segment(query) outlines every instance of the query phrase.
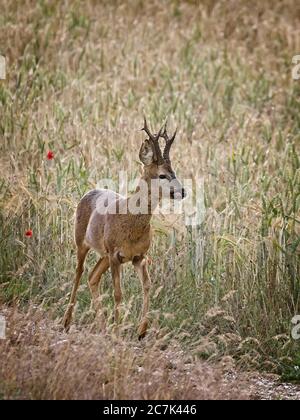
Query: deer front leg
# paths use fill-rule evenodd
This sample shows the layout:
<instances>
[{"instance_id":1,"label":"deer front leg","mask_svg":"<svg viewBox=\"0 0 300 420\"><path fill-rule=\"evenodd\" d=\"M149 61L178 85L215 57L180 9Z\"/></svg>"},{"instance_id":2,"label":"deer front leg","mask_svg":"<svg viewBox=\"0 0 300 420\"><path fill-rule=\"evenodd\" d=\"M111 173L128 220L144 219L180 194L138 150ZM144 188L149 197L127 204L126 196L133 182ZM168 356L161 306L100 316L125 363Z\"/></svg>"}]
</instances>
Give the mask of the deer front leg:
<instances>
[{"instance_id":1,"label":"deer front leg","mask_svg":"<svg viewBox=\"0 0 300 420\"><path fill-rule=\"evenodd\" d=\"M112 274L113 285L114 289L114 298L115 302L114 315L114 320L116 324L120 321L119 320L120 304L122 299L121 280L121 263L118 257L118 254L114 254L116 255L110 256L110 266Z\"/></svg>"},{"instance_id":2,"label":"deer front leg","mask_svg":"<svg viewBox=\"0 0 300 420\"><path fill-rule=\"evenodd\" d=\"M142 314L140 324L138 330L138 334L140 340L145 337L148 327L148 317L150 301L150 294L151 282L147 267L147 259L144 257L135 257L133 260L133 264L136 271L141 281L143 288L143 301Z\"/></svg>"}]
</instances>

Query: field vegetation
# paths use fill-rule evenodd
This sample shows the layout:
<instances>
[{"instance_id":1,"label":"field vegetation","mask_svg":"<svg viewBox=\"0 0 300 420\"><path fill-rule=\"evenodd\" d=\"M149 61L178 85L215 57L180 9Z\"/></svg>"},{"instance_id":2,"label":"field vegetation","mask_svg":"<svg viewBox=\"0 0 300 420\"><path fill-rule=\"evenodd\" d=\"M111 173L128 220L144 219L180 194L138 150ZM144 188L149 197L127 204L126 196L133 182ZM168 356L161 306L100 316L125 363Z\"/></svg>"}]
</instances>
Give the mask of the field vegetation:
<instances>
[{"instance_id":1,"label":"field vegetation","mask_svg":"<svg viewBox=\"0 0 300 420\"><path fill-rule=\"evenodd\" d=\"M295 0L273 1L269 0L137 1L10 1L0 0L0 53L6 57L7 76L0 85L0 313L7 315L8 339L0 341L0 398L237 398L248 388L225 383L223 369L270 372L299 381L300 361L299 341L291 339L291 320L300 310L300 82L292 79L292 57L300 53L300 3ZM74 211L81 196L105 177L118 181L119 170L127 171L132 179L140 175L139 150L144 113L155 129L168 117L171 128L179 127L177 141L172 151L172 159L179 178L203 179L206 215L201 226L187 228L180 217L154 217L155 238L150 252L152 263L151 329L144 342L138 343L136 333L142 300L141 287L131 267L124 267L122 325L117 336L112 327L113 300L110 273L106 273L102 291L109 321L107 331L100 331L90 306L90 296L85 275L80 288L73 326L69 336L61 331L60 322L67 305L76 263L73 235ZM91 254L85 267L90 270L97 257Z\"/></svg>"}]
</instances>

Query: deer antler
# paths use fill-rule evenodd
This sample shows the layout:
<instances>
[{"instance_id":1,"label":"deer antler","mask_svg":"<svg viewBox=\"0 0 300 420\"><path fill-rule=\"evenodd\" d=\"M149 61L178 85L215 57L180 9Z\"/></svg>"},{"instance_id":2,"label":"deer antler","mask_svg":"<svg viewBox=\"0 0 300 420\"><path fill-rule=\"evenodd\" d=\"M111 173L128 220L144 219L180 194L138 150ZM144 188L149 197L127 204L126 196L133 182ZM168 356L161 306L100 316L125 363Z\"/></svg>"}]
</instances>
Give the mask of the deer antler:
<instances>
[{"instance_id":1,"label":"deer antler","mask_svg":"<svg viewBox=\"0 0 300 420\"><path fill-rule=\"evenodd\" d=\"M167 133L167 121L164 126L164 130L162 134L161 135L165 140L166 143L163 154L163 159L169 162L170 160L169 154L170 152L171 147L175 139L177 132L177 128L175 131L172 137L170 139Z\"/></svg>"},{"instance_id":2,"label":"deer antler","mask_svg":"<svg viewBox=\"0 0 300 420\"><path fill-rule=\"evenodd\" d=\"M151 142L154 155L154 159L158 164L162 164L164 161L159 144L159 139L161 136L162 131L163 127L161 128L157 134L152 134L147 124L146 117L144 117L144 126L142 129L149 137L150 142Z\"/></svg>"}]
</instances>

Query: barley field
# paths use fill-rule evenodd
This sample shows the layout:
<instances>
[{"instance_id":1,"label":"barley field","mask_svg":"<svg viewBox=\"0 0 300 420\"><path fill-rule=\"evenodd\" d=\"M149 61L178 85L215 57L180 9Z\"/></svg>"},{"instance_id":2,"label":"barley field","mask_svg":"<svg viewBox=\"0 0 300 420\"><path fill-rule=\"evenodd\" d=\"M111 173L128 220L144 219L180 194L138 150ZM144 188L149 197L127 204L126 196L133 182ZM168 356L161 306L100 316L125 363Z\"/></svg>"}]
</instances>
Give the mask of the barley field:
<instances>
[{"instance_id":1,"label":"barley field","mask_svg":"<svg viewBox=\"0 0 300 420\"><path fill-rule=\"evenodd\" d=\"M160 398L164 399L189 398L250 398L247 371L280 375L281 380L300 381L300 342L291 338L292 318L300 313L300 81L292 79L293 57L300 54L300 3L296 0L228 0L102 1L0 0L0 54L6 58L6 78L0 81L0 314L7 319L7 338L0 341L0 399L27 398ZM151 249L151 328L145 340L139 343L136 333L142 300L141 287L130 265L124 267L122 283L124 295L120 330L116 333L112 326L113 299L110 273L105 274L102 290L108 318L107 331L101 331L92 310L86 276L98 257L90 254L79 291L74 320L69 335L61 330L61 320L68 303L76 262L73 234L74 212L79 199L103 177L118 181L119 171L126 171L133 179L141 173L138 152L142 139L143 114L158 128L168 116L170 128L179 127L171 161L179 178L203 179L205 216L199 227L186 227L181 218L156 216L152 221L155 234ZM230 371L243 376L236 381L230 380Z\"/></svg>"}]
</instances>

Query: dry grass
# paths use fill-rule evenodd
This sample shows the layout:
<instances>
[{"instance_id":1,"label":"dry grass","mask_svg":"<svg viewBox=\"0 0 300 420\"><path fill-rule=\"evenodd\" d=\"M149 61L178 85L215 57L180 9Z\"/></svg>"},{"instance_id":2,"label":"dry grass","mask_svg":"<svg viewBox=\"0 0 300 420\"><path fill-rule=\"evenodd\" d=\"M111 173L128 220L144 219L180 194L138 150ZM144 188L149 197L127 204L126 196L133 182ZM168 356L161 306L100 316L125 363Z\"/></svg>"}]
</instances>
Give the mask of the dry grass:
<instances>
[{"instance_id":1,"label":"dry grass","mask_svg":"<svg viewBox=\"0 0 300 420\"><path fill-rule=\"evenodd\" d=\"M73 213L80 196L106 176L117 180L118 170L127 170L134 178L138 173L137 148L141 141L140 126L143 111L156 126L169 114L171 125L179 124L179 139L173 161L179 177L204 177L206 217L199 229L186 229L181 221L173 225L169 221L155 220L156 236L151 252L153 287L152 311L153 329L158 325L195 357L217 361L226 356L233 357L238 366L283 372L299 363L299 343L290 340L291 318L300 311L300 178L299 142L300 114L299 101L300 83L292 80L292 57L300 52L299 30L300 6L296 0L272 1L190 1L142 2L44 1L8 2L1 0L0 51L7 59L7 80L0 83L0 299L3 304L20 305L24 311L32 304L40 306L54 318L61 317L67 302L74 270ZM123 340L133 340L141 303L140 289L131 269L124 269L124 318L131 326ZM90 296L85 285L80 288L76 324L81 333L69 339L79 346L82 335L95 346L99 338L84 333L94 319L89 312ZM112 307L110 277L106 275L104 289L109 315ZM54 151L55 159L49 163L45 156L49 149ZM25 238L24 231L32 228L33 238ZM38 357L35 372L40 381ZM95 260L92 256L87 264L90 268ZM50 360L60 363L59 355ZM106 336L108 348L112 339Z\"/></svg>"},{"instance_id":2,"label":"dry grass","mask_svg":"<svg viewBox=\"0 0 300 420\"><path fill-rule=\"evenodd\" d=\"M235 384L226 382L222 376L222 365L212 368L209 364L194 360L179 349L177 343L170 343L163 337L153 337L141 344L123 338L111 332L94 334L89 329L85 331L73 330L69 335L59 332L59 326L48 319L44 312L31 308L27 315L13 311L5 311L10 326L6 341L0 341L1 358L0 365L0 396L6 399L179 399L236 399L247 398L244 384L238 380Z\"/></svg>"}]
</instances>

